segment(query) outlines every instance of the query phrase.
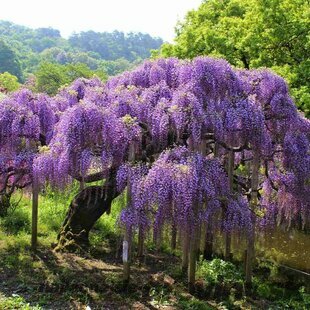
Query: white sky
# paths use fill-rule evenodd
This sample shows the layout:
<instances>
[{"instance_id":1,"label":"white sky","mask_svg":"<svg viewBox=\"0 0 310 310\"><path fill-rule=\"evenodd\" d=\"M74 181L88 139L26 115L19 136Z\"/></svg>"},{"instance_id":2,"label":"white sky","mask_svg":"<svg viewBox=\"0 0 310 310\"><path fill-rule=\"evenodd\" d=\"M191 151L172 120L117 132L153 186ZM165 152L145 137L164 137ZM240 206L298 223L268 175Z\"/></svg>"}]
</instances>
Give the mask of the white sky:
<instances>
[{"instance_id":1,"label":"white sky","mask_svg":"<svg viewBox=\"0 0 310 310\"><path fill-rule=\"evenodd\" d=\"M174 34L174 28L178 20L183 20L187 11L198 8L202 0L98 0L36 0L0 0L0 20L5 20L33 28L44 27L52 27L61 31L62 36L67 37L73 32L92 30L100 32L117 30L126 32L130 31L148 33L153 36L159 36L168 41L172 41Z\"/></svg>"}]
</instances>

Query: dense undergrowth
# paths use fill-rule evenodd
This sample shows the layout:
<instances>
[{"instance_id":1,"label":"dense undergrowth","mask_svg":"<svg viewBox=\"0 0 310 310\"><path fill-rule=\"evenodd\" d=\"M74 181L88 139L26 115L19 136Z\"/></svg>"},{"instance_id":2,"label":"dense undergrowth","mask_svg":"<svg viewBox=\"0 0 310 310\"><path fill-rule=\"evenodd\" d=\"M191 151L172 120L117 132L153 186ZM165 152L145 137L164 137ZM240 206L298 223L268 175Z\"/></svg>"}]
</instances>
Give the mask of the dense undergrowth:
<instances>
[{"instance_id":1,"label":"dense undergrowth","mask_svg":"<svg viewBox=\"0 0 310 310\"><path fill-rule=\"evenodd\" d=\"M140 261L136 260L132 270L132 282L125 291L122 285L122 267L120 255L121 245L121 232L118 227L117 218L124 202L119 198L114 204L110 215L104 215L95 226L90 237L92 245L88 252L73 254L63 254L52 251L52 245L56 240L58 231L62 223L69 203L78 188L74 188L65 194L60 195L50 190L40 196L39 225L39 251L33 254L30 249L31 215L31 201L26 194L20 199L20 193L15 194L13 201L21 200L17 207L10 210L8 216L0 219L0 309L85 309L87 305L92 309L164 309L169 306L173 309L310 309L310 296L302 282L293 279L280 271L277 265L263 260L258 262L253 282L252 293L245 294L243 264L227 262L215 257L211 262L200 259L197 269L196 296L188 295L186 288L186 276L181 271L178 251L171 251L167 242L163 241L161 251L156 251L151 239L147 241L147 255Z\"/></svg>"}]
</instances>

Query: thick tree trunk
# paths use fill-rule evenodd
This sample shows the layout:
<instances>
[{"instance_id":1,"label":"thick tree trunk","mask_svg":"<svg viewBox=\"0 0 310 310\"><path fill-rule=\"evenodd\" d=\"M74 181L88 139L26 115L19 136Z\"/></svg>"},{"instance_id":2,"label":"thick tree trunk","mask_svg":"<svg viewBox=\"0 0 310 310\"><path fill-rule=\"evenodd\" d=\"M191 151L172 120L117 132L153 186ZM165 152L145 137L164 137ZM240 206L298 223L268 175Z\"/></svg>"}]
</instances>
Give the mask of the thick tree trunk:
<instances>
[{"instance_id":1,"label":"thick tree trunk","mask_svg":"<svg viewBox=\"0 0 310 310\"><path fill-rule=\"evenodd\" d=\"M100 218L103 213L110 213L111 204L114 198L116 198L118 194L116 190L115 177L113 177L103 186L93 186L87 187L77 194L72 201L58 237L58 243L55 249L58 250L71 251L75 251L82 248L87 248L89 245L89 233L96 221Z\"/></svg>"}]
</instances>

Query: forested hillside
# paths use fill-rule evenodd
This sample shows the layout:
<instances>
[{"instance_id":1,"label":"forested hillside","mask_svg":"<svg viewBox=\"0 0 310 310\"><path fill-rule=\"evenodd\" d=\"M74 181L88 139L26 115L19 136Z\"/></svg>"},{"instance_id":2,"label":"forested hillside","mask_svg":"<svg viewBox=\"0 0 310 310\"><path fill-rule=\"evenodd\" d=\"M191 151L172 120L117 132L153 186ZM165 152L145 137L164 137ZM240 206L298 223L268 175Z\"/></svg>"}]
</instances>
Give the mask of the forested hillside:
<instances>
[{"instance_id":1,"label":"forested hillside","mask_svg":"<svg viewBox=\"0 0 310 310\"><path fill-rule=\"evenodd\" d=\"M62 38L59 30L51 28L44 28L32 29L6 21L0 21L0 73L7 71L12 74L17 76L21 82L30 73L35 72L39 67L41 63L48 62L62 65L82 63L86 64L91 70L103 70L109 75L114 75L127 69L130 69L133 65L150 56L150 50L159 48L163 42L161 38L153 38L149 34L139 33L130 33L126 34L119 31L98 33L100 32L89 31L72 34L68 39ZM1 60L4 53L9 53L12 60L8 68L2 65Z\"/></svg>"}]
</instances>

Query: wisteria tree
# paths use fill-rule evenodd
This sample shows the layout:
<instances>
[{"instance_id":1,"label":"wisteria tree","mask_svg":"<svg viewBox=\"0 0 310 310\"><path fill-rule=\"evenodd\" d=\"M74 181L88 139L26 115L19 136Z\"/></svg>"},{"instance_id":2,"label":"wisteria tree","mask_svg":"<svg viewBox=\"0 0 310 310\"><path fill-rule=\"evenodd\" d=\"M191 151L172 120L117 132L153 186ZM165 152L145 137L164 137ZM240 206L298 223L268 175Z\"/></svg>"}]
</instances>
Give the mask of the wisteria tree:
<instances>
[{"instance_id":1,"label":"wisteria tree","mask_svg":"<svg viewBox=\"0 0 310 310\"><path fill-rule=\"evenodd\" d=\"M247 254L247 283L251 282L252 263L254 254L255 228L279 224L302 228L309 227L310 188L309 184L310 168L309 142L310 138L310 122L298 113L283 79L267 70L235 70L226 61L200 57L190 61L182 61L172 58L146 62L136 69L111 79L104 85L98 80L78 80L50 100L51 114L44 113L45 121L41 124L52 124L46 130L38 123L34 140L45 147L35 151L35 160L30 162L31 172L43 186L48 181L52 186L62 189L75 179L81 183L81 190L71 203L58 239L58 249L87 245L89 232L99 217L105 212L109 213L113 199L127 190L129 197L120 218L129 240L135 232L139 232L139 244L143 246L143 238L151 230L158 241L164 227L171 227L173 239L177 232L182 235L183 267L188 267L190 284L194 285L195 263L202 232L205 226L207 231L206 246L212 246L212 234L217 228L225 234L225 257L230 257L230 233L234 230L245 231L248 237ZM104 186L86 184L104 179ZM2 106L9 106L13 99L9 98ZM12 151L9 158L15 158L16 151Z\"/></svg>"},{"instance_id":2,"label":"wisteria tree","mask_svg":"<svg viewBox=\"0 0 310 310\"><path fill-rule=\"evenodd\" d=\"M28 90L24 89L2 100L0 104L0 215L6 215L11 203L10 200L14 190L24 188L32 184L33 168L33 160L38 151L40 146L46 145L49 141L52 135L54 125L57 119L50 98L44 95L34 95Z\"/></svg>"}]
</instances>

